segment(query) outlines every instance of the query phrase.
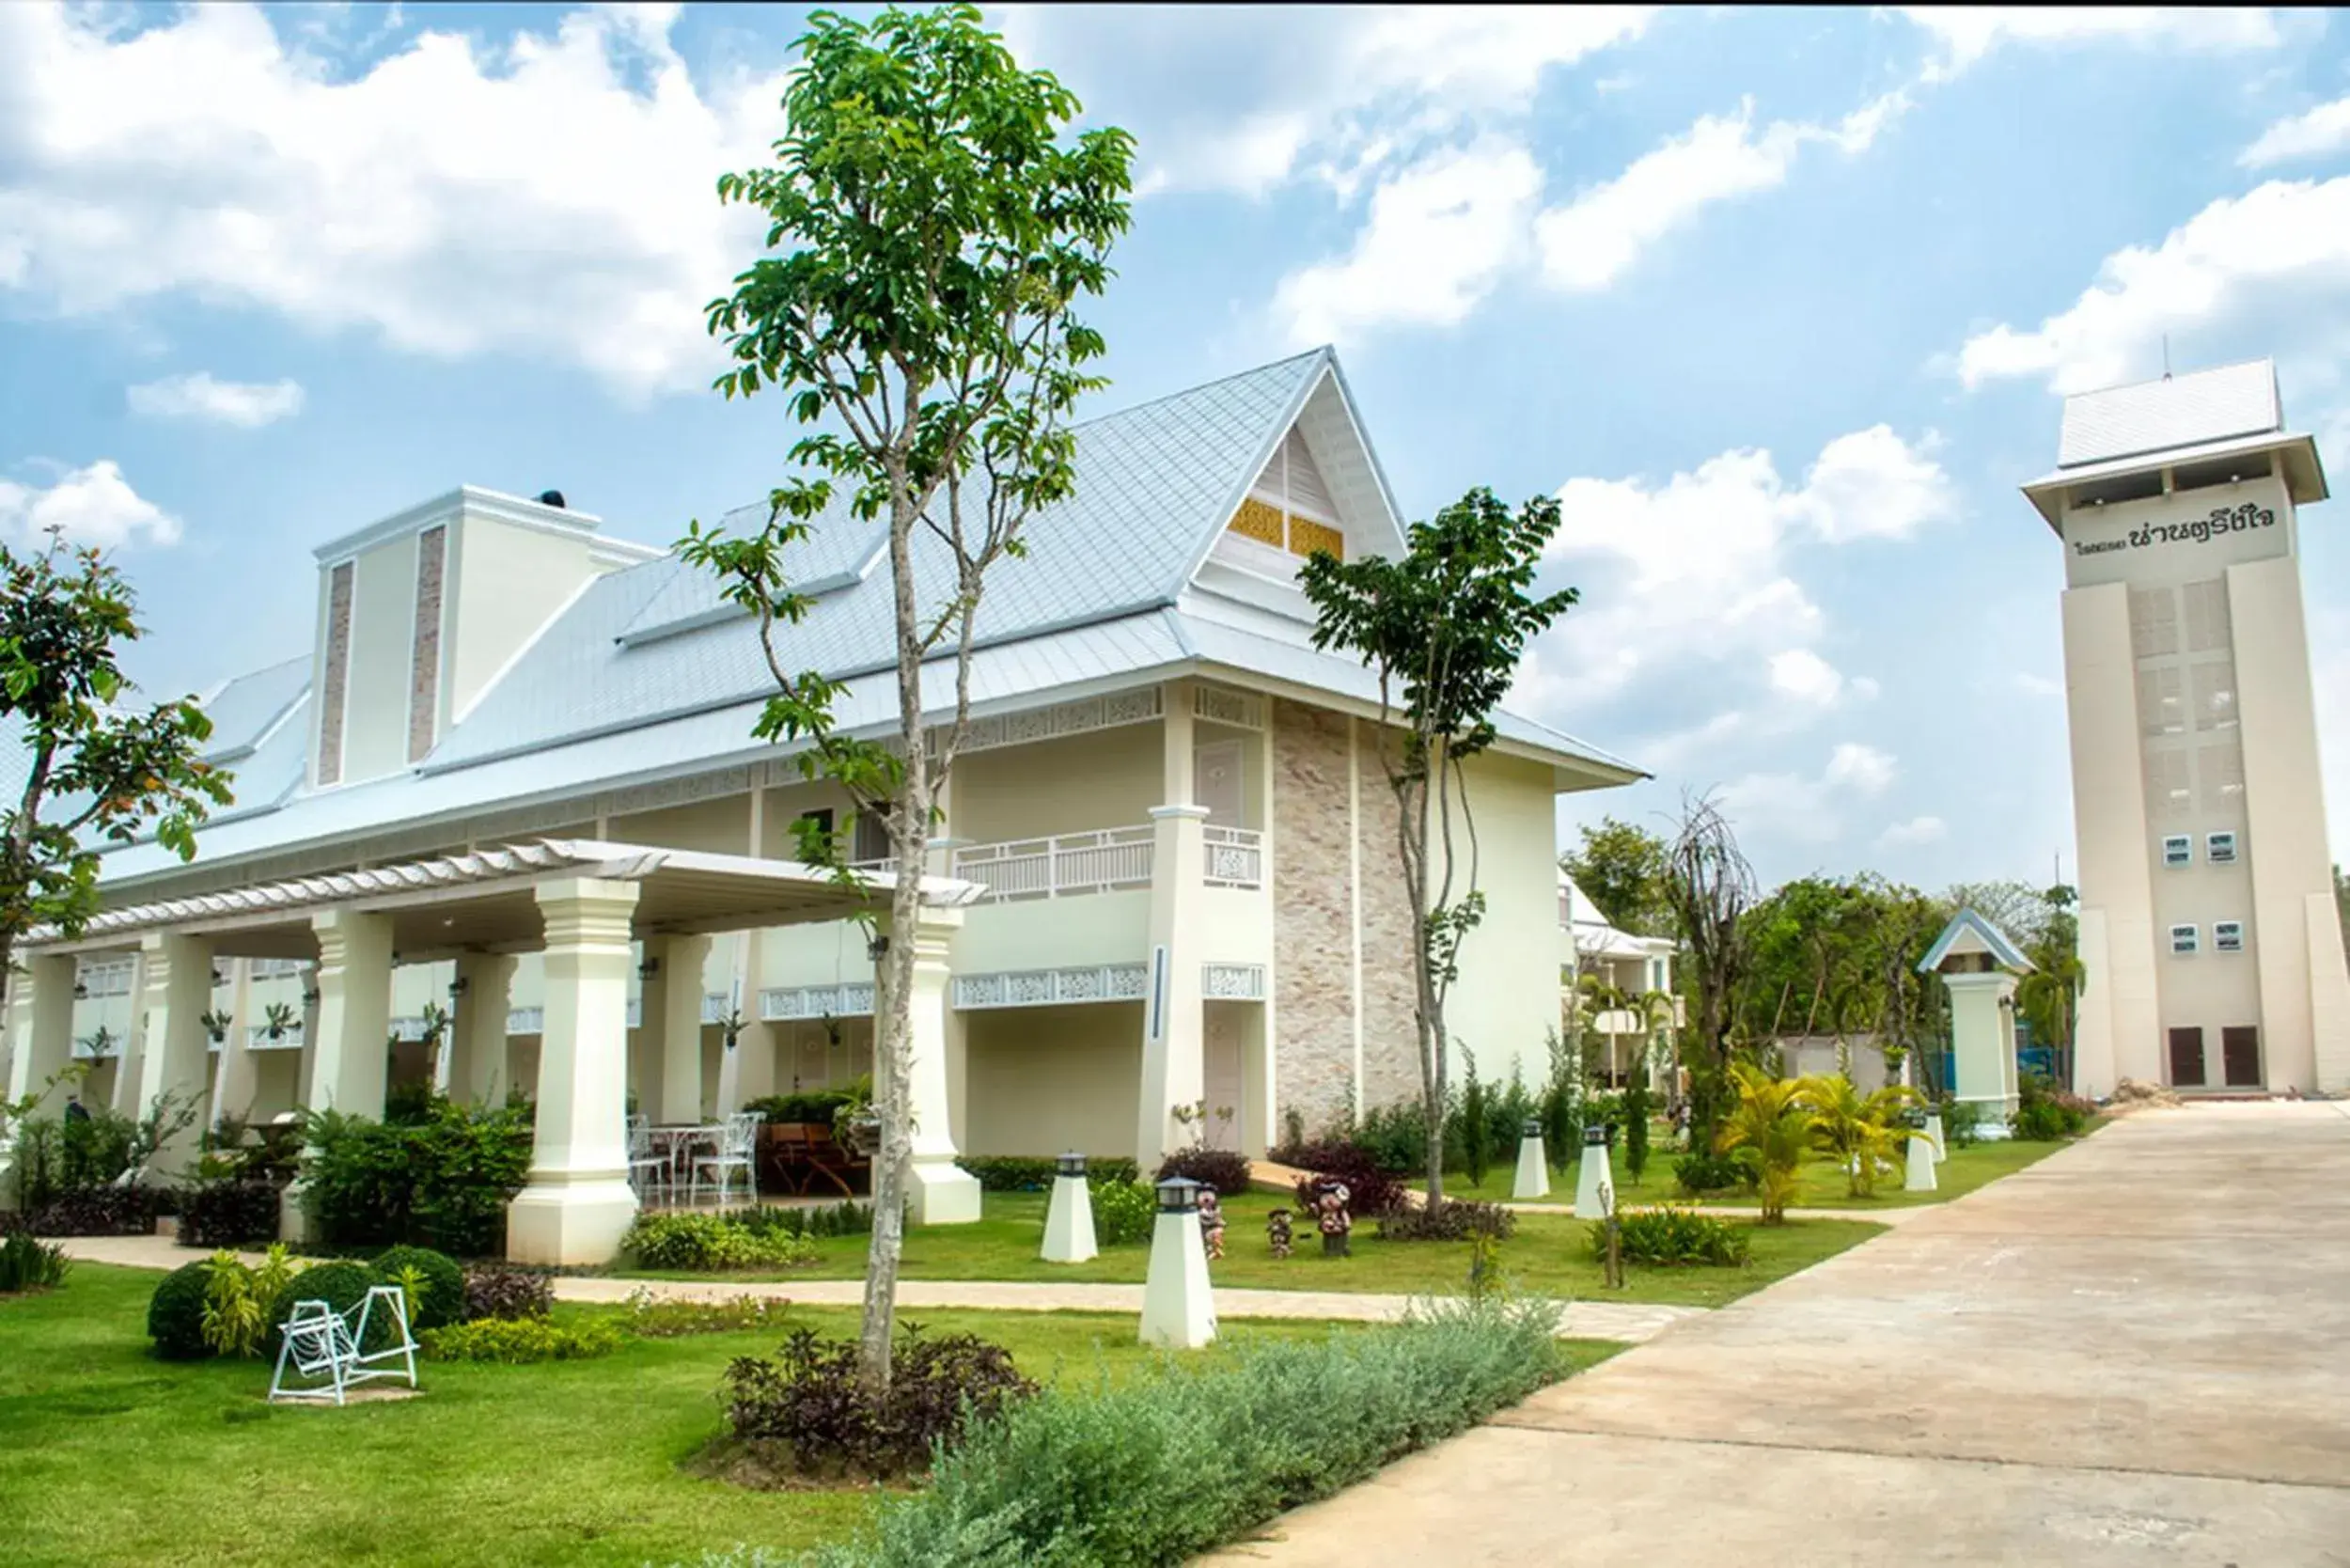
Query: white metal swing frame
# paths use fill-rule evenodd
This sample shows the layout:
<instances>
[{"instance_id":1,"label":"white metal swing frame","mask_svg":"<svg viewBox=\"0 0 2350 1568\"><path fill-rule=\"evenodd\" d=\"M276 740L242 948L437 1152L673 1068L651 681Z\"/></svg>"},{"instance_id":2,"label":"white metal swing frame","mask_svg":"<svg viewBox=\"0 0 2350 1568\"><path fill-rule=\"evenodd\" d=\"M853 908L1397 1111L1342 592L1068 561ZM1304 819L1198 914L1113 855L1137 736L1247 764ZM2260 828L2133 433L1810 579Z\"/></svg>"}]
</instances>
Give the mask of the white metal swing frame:
<instances>
[{"instance_id":1,"label":"white metal swing frame","mask_svg":"<svg viewBox=\"0 0 2350 1568\"><path fill-rule=\"evenodd\" d=\"M352 1312L338 1313L323 1299L298 1300L290 1318L281 1327L281 1345L268 1398L273 1403L281 1400L331 1400L340 1407L350 1388L377 1379L404 1377L411 1389L416 1387L416 1345L410 1328L404 1293L399 1286L373 1286ZM379 1301L397 1332L397 1341L375 1352L363 1351ZM312 1380L305 1384L289 1384L289 1369L299 1378Z\"/></svg>"}]
</instances>

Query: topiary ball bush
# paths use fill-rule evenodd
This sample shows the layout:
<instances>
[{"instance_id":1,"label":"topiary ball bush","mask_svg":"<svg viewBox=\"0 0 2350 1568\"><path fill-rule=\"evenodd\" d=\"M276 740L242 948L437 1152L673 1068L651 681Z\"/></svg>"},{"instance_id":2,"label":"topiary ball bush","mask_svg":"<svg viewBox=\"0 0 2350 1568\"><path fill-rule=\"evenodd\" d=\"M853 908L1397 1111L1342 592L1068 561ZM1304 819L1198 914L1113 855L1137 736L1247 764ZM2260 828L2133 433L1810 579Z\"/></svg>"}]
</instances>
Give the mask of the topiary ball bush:
<instances>
[{"instance_id":1,"label":"topiary ball bush","mask_svg":"<svg viewBox=\"0 0 2350 1568\"><path fill-rule=\"evenodd\" d=\"M165 1276L151 1296L147 1329L154 1343L154 1354L165 1360L191 1360L206 1358L213 1354L202 1332L203 1315L211 1282L208 1260L188 1263Z\"/></svg>"},{"instance_id":2,"label":"topiary ball bush","mask_svg":"<svg viewBox=\"0 0 2350 1568\"><path fill-rule=\"evenodd\" d=\"M265 1355L274 1360L278 1354L283 1325L291 1316L297 1302L322 1299L336 1313L352 1312L363 1303L370 1288L383 1282L369 1265L352 1261L331 1261L311 1265L293 1276L271 1308L269 1340ZM371 1323L364 1351L377 1350L389 1342L388 1333L378 1330Z\"/></svg>"},{"instance_id":3,"label":"topiary ball bush","mask_svg":"<svg viewBox=\"0 0 2350 1568\"><path fill-rule=\"evenodd\" d=\"M380 1283L400 1285L402 1269L413 1269L421 1280L421 1292L413 1294L407 1307L413 1331L449 1325L462 1320L465 1296L464 1276L461 1265L445 1254L426 1247L402 1246L388 1249L374 1260L373 1268Z\"/></svg>"}]
</instances>

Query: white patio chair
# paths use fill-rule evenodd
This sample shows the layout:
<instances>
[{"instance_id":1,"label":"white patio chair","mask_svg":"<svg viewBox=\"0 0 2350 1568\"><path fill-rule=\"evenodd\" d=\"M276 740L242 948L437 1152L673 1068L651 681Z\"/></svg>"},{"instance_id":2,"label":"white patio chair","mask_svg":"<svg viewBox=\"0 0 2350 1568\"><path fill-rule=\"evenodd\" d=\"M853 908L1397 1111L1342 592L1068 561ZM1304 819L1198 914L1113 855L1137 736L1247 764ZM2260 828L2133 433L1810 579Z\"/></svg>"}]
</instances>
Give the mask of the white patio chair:
<instances>
[{"instance_id":1,"label":"white patio chair","mask_svg":"<svg viewBox=\"0 0 2350 1568\"><path fill-rule=\"evenodd\" d=\"M728 1117L720 1125L716 1152L694 1157L688 1203L697 1203L706 1178L716 1185L718 1204L724 1206L735 1177L740 1176L746 1199L756 1199L755 1152L760 1116L750 1111Z\"/></svg>"},{"instance_id":2,"label":"white patio chair","mask_svg":"<svg viewBox=\"0 0 2350 1568\"><path fill-rule=\"evenodd\" d=\"M667 1151L656 1152L649 1124L642 1115L626 1118L629 1180L641 1200L654 1196L656 1188L666 1198L672 1184L673 1169Z\"/></svg>"},{"instance_id":3,"label":"white patio chair","mask_svg":"<svg viewBox=\"0 0 2350 1568\"><path fill-rule=\"evenodd\" d=\"M417 1387L416 1344L411 1332L404 1293L398 1286L371 1286L365 1300L352 1312L337 1313L325 1300L298 1300L290 1318L281 1327L281 1345L268 1400L331 1400L340 1406L350 1387L377 1379L404 1377L410 1388ZM387 1319L395 1334L393 1341L374 1351L366 1350L371 1327ZM290 1386L289 1371L309 1383Z\"/></svg>"}]
</instances>

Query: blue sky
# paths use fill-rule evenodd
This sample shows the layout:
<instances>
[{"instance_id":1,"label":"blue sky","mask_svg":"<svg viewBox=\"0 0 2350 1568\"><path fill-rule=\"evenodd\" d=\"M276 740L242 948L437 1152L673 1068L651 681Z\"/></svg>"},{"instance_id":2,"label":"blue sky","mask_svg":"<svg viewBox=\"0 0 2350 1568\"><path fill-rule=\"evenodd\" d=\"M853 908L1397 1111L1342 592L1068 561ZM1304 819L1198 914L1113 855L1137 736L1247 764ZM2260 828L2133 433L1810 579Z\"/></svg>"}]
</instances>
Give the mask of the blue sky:
<instances>
[{"instance_id":1,"label":"blue sky","mask_svg":"<svg viewBox=\"0 0 2350 1568\"><path fill-rule=\"evenodd\" d=\"M1112 407L1334 340L1406 510L1421 516L1471 485L1561 494L1567 517L1548 572L1585 595L1523 673L1519 706L1653 769L1655 784L1563 804L1562 823L1609 810L1653 823L1684 787L1718 789L1765 877L1870 867L1927 886L2072 864L2054 541L2013 488L2051 463L2061 393L2178 367L2275 354L2291 419L2317 432L2338 478L2350 463L2350 54L2322 12L1477 9L992 10L1019 51L1139 137L1144 193L1099 321L1111 342ZM0 6L0 527L13 541L52 522L118 549L154 629L133 669L150 690L201 688L306 647L317 542L464 481L529 494L553 485L619 535L657 542L769 487L790 436L776 404L721 402L698 312L756 243L709 195L714 174L763 154L800 11L740 8L50 8ZM2310 514L2305 566L2336 852L2350 842L2350 557L2332 503Z\"/></svg>"}]
</instances>

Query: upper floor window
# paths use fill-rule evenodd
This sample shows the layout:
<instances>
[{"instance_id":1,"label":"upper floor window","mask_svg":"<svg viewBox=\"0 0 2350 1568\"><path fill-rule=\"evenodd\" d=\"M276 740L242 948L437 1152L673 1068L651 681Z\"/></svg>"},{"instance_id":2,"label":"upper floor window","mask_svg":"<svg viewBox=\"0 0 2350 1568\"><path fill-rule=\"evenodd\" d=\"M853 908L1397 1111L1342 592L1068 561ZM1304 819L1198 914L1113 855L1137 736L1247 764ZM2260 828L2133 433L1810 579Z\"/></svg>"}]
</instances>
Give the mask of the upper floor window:
<instances>
[{"instance_id":1,"label":"upper floor window","mask_svg":"<svg viewBox=\"0 0 2350 1568\"><path fill-rule=\"evenodd\" d=\"M2172 925L2170 930L2171 950L2174 954L2190 955L2199 952L2200 941L2199 926L2191 923Z\"/></svg>"},{"instance_id":2,"label":"upper floor window","mask_svg":"<svg viewBox=\"0 0 2350 1568\"><path fill-rule=\"evenodd\" d=\"M2166 867L2176 868L2189 866L2192 861L2192 838L2188 835L2173 835L2165 837L2162 842L2163 862Z\"/></svg>"},{"instance_id":3,"label":"upper floor window","mask_svg":"<svg viewBox=\"0 0 2350 1568\"><path fill-rule=\"evenodd\" d=\"M2215 949L2221 952L2241 952L2244 946L2244 929L2241 921L2228 920L2216 922L2214 926L2214 942Z\"/></svg>"},{"instance_id":4,"label":"upper floor window","mask_svg":"<svg viewBox=\"0 0 2350 1568\"><path fill-rule=\"evenodd\" d=\"M1228 525L1228 532L1299 557L1322 552L1344 558L1345 541L1333 497L1302 435L1293 429L1276 451Z\"/></svg>"},{"instance_id":5,"label":"upper floor window","mask_svg":"<svg viewBox=\"0 0 2350 1568\"><path fill-rule=\"evenodd\" d=\"M2237 860L2237 835L2232 831L2215 831L2206 836L2206 857L2211 864L2232 864Z\"/></svg>"}]
</instances>

